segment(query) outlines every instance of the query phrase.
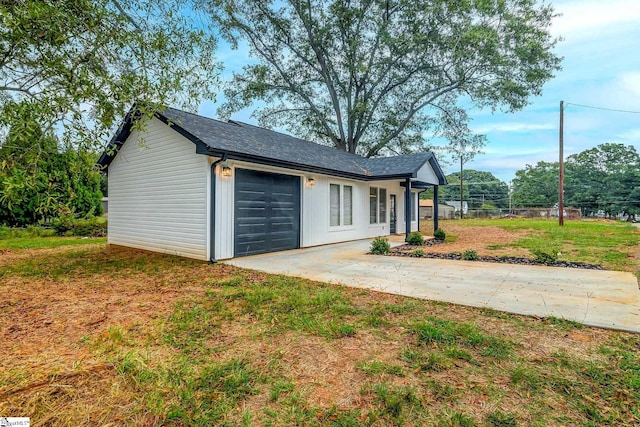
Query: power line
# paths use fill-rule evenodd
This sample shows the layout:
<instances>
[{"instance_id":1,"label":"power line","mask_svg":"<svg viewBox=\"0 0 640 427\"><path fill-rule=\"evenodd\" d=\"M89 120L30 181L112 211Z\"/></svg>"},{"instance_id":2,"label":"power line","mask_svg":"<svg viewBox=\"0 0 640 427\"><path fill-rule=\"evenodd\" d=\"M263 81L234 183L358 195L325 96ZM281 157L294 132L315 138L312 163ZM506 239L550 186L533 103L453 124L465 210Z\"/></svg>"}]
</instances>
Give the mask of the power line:
<instances>
[{"instance_id":1,"label":"power line","mask_svg":"<svg viewBox=\"0 0 640 427\"><path fill-rule=\"evenodd\" d=\"M566 105L571 105L586 108L601 110L608 111L624 113L636 114L640 114L640 111L623 110L619 109L615 109L603 107L592 106L580 104L573 103L569 102L565 102Z\"/></svg>"}]
</instances>

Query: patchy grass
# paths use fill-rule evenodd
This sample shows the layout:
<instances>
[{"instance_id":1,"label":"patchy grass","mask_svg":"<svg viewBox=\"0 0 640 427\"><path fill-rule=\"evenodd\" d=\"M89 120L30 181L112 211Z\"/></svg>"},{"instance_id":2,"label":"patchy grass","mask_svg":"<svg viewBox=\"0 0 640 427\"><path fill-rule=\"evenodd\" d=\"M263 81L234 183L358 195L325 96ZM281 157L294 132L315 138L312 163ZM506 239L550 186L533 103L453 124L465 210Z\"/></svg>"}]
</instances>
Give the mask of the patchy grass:
<instances>
[{"instance_id":1,"label":"patchy grass","mask_svg":"<svg viewBox=\"0 0 640 427\"><path fill-rule=\"evenodd\" d=\"M106 243L107 238L100 238L76 236L57 236L55 229L36 226L31 226L24 228L13 228L4 226L0 226L0 250L15 249L50 248L73 245L83 245L89 243ZM90 220L96 223L105 224L107 220L104 216Z\"/></svg>"},{"instance_id":2,"label":"patchy grass","mask_svg":"<svg viewBox=\"0 0 640 427\"><path fill-rule=\"evenodd\" d=\"M540 320L492 311L437 303L238 269L222 264L212 265L175 257L92 245L6 251L0 263L0 338L4 349L0 364L0 413L29 416L37 425L123 425L372 426L420 425L455 426L638 425L640 421L640 335L591 328L555 319Z\"/></svg>"},{"instance_id":3,"label":"patchy grass","mask_svg":"<svg viewBox=\"0 0 640 427\"><path fill-rule=\"evenodd\" d=\"M456 235L457 241L428 248L430 251L449 252L463 252L467 250L475 250L482 255L507 256L526 256L534 258L536 253L551 253L565 261L582 262L601 265L605 268L636 273L640 272L640 254L637 249L640 244L640 229L630 224L604 220L567 220L562 228L553 220L516 218L502 219L472 219L444 221L439 222L441 228ZM424 230L432 229L432 223L426 221L421 225Z\"/></svg>"},{"instance_id":4,"label":"patchy grass","mask_svg":"<svg viewBox=\"0 0 640 427\"><path fill-rule=\"evenodd\" d=\"M67 237L51 236L46 238L36 237L28 237L14 238L0 239L0 250L13 249L53 248L64 246L77 245L85 245L91 243L106 243L107 239L103 238L73 237L75 236Z\"/></svg>"}]
</instances>

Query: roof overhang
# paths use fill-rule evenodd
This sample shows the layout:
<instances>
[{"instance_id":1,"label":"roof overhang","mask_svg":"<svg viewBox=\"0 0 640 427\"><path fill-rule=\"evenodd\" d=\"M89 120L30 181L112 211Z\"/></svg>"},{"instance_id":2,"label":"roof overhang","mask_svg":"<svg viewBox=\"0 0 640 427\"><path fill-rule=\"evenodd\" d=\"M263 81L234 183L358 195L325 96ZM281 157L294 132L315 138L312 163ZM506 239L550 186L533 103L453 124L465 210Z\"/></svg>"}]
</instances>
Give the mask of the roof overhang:
<instances>
[{"instance_id":1,"label":"roof overhang","mask_svg":"<svg viewBox=\"0 0 640 427\"><path fill-rule=\"evenodd\" d=\"M428 183L423 181L419 181L415 180L417 181L411 181L409 186L413 189L423 189L423 190L431 188L431 187L439 185L440 184ZM399 186L406 187L406 183L407 182L403 181L399 184L401 185Z\"/></svg>"},{"instance_id":2,"label":"roof overhang","mask_svg":"<svg viewBox=\"0 0 640 427\"><path fill-rule=\"evenodd\" d=\"M228 160L233 160L289 169L338 177L364 181L377 181L402 179L415 177L415 174L383 175L373 175L353 174L346 172L307 165L293 162L289 162L276 159L244 154L230 151L207 150L206 152L200 152L196 149L197 154L205 154L214 157L220 158L226 154Z\"/></svg>"}]
</instances>

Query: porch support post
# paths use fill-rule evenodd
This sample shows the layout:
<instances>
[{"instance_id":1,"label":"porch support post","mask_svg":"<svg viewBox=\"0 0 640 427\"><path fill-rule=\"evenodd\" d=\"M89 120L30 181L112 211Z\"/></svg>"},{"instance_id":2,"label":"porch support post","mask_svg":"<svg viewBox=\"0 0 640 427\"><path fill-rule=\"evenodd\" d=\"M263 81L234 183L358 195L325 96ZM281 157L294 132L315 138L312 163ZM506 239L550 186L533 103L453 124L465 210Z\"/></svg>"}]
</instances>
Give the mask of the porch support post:
<instances>
[{"instance_id":1,"label":"porch support post","mask_svg":"<svg viewBox=\"0 0 640 427\"><path fill-rule=\"evenodd\" d=\"M411 232L411 179L406 177L405 184L405 240L406 242Z\"/></svg>"},{"instance_id":2,"label":"porch support post","mask_svg":"<svg viewBox=\"0 0 640 427\"><path fill-rule=\"evenodd\" d=\"M435 185L434 188L433 210L434 229L434 233L439 227L438 221L439 217L438 207L439 207L438 191L439 187L438 185Z\"/></svg>"}]
</instances>

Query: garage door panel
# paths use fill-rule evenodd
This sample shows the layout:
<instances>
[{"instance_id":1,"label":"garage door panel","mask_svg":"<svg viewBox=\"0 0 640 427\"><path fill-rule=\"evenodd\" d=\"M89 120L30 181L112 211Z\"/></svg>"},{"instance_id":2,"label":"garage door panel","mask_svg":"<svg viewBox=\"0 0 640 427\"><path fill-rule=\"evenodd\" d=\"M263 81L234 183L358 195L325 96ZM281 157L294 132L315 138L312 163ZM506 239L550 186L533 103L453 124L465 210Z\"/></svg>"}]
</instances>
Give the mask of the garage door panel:
<instances>
[{"instance_id":1,"label":"garage door panel","mask_svg":"<svg viewBox=\"0 0 640 427\"><path fill-rule=\"evenodd\" d=\"M235 180L235 256L242 256L298 248L300 237L300 177L240 169L236 169Z\"/></svg>"}]
</instances>

